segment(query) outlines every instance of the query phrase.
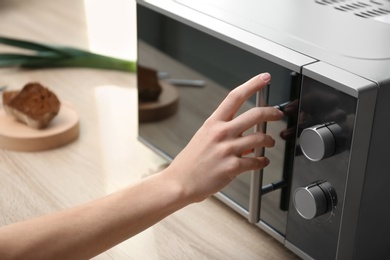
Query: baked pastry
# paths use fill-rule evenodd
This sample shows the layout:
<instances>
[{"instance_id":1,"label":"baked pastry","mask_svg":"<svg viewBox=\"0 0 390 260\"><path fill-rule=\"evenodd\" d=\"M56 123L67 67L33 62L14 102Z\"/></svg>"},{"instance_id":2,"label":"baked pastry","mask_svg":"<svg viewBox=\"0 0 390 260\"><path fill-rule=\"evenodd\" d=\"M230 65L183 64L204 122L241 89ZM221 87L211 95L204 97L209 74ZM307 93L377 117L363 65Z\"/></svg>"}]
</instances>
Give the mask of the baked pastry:
<instances>
[{"instance_id":1,"label":"baked pastry","mask_svg":"<svg viewBox=\"0 0 390 260\"><path fill-rule=\"evenodd\" d=\"M2 102L3 104L7 104L10 100L16 96L20 91L16 90L12 90L14 91L4 91L3 94L3 98Z\"/></svg>"},{"instance_id":2,"label":"baked pastry","mask_svg":"<svg viewBox=\"0 0 390 260\"><path fill-rule=\"evenodd\" d=\"M4 91L3 96L3 104L5 112L9 115L14 116L18 120L33 128L40 129L46 127L50 122L58 113L60 109L60 101L54 93L39 83L33 82L25 85L21 91Z\"/></svg>"}]
</instances>

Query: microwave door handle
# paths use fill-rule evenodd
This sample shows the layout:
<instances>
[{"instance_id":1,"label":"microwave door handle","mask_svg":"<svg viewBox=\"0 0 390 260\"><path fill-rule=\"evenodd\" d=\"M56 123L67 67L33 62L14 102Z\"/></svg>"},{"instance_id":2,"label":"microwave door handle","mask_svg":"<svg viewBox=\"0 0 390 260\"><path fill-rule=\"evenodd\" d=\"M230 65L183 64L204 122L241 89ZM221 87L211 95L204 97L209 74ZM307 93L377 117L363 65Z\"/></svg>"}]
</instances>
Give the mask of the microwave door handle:
<instances>
[{"instance_id":1,"label":"microwave door handle","mask_svg":"<svg viewBox=\"0 0 390 260\"><path fill-rule=\"evenodd\" d=\"M255 170L251 172L251 177L249 199L249 210L248 221L251 223L258 223L260 220L261 198L262 183L263 177L263 170ZM270 83L268 86L257 92L256 97L256 107L263 107L267 106L267 103L269 92ZM265 133L267 125L265 121L264 123L256 125L254 129L255 133L258 132ZM264 155L264 148L256 148L254 152L254 156L259 157Z\"/></svg>"}]
</instances>

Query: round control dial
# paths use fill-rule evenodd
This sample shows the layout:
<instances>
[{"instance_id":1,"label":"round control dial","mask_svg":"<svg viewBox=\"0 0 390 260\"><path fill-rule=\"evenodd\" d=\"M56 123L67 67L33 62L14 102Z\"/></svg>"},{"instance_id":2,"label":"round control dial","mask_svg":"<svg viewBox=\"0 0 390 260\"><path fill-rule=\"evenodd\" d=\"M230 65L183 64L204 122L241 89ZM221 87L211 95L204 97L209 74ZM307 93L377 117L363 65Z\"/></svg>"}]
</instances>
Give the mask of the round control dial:
<instances>
[{"instance_id":1,"label":"round control dial","mask_svg":"<svg viewBox=\"0 0 390 260\"><path fill-rule=\"evenodd\" d=\"M337 202L337 198L336 193L333 187L327 182L320 182L304 187L300 187L295 191L293 199L294 205L297 211L303 218L308 219L312 219L321 215L325 214L330 211L335 207Z\"/></svg>"},{"instance_id":2,"label":"round control dial","mask_svg":"<svg viewBox=\"0 0 390 260\"><path fill-rule=\"evenodd\" d=\"M300 136L300 146L303 153L309 160L314 161L319 161L323 159L327 158L333 155L336 147L335 135L341 131L339 125L333 123L318 125L304 129Z\"/></svg>"}]
</instances>

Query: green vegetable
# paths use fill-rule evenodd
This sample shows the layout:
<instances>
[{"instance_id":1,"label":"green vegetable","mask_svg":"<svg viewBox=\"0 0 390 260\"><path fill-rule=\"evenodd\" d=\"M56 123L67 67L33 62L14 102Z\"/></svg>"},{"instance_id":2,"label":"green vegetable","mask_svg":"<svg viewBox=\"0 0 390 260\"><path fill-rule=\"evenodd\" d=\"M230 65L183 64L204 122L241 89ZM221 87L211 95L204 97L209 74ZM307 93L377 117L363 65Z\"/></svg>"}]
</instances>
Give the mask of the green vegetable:
<instances>
[{"instance_id":1,"label":"green vegetable","mask_svg":"<svg viewBox=\"0 0 390 260\"><path fill-rule=\"evenodd\" d=\"M107 56L71 47L50 45L29 41L4 37L0 37L0 44L11 46L32 51L32 54L8 53L0 53L0 67L17 67L34 69L37 68L64 67L81 67L105 69L117 70L121 71L132 72L136 72L136 62Z\"/></svg>"}]
</instances>

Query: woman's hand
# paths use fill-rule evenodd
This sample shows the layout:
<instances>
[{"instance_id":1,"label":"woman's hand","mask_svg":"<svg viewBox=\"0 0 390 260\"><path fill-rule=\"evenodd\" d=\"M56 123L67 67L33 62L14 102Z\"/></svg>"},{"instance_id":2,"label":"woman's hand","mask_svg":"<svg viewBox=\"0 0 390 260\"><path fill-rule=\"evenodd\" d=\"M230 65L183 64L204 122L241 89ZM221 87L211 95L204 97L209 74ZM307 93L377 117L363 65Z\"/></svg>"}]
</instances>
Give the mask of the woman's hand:
<instances>
[{"instance_id":1,"label":"woman's hand","mask_svg":"<svg viewBox=\"0 0 390 260\"><path fill-rule=\"evenodd\" d=\"M189 143L175 159L169 167L163 172L179 182L184 191L184 194L190 203L193 202L201 201L219 191L227 185L238 175L246 171L263 168L269 164L269 160L264 157L254 157L242 156L255 148L262 147L273 147L275 142L271 136L261 133L255 133L244 136L241 134L248 129L256 125L266 121L274 121L282 119L283 113L277 109L272 107L260 107L253 108L246 112L235 118L234 117L242 104L249 98L268 84L271 76L267 73L263 73L251 79L245 83L231 91L225 99L211 116L207 119L203 125L197 132Z\"/></svg>"},{"instance_id":2,"label":"woman's hand","mask_svg":"<svg viewBox=\"0 0 390 260\"><path fill-rule=\"evenodd\" d=\"M72 208L6 226L0 228L0 259L88 259L135 235L156 223L167 216L191 203L200 201L219 191L232 181L238 174L250 170L262 168L268 165L268 160L263 157L245 157L241 156L257 147L271 147L275 144L273 138L267 135L259 133L242 136L243 132L257 124L267 121L280 120L282 116L282 112L275 108L254 108L234 118L240 106L252 95L267 85L270 79L268 72L255 77L232 91L194 136L190 142L167 169L133 184L126 188L103 198Z\"/></svg>"}]
</instances>

